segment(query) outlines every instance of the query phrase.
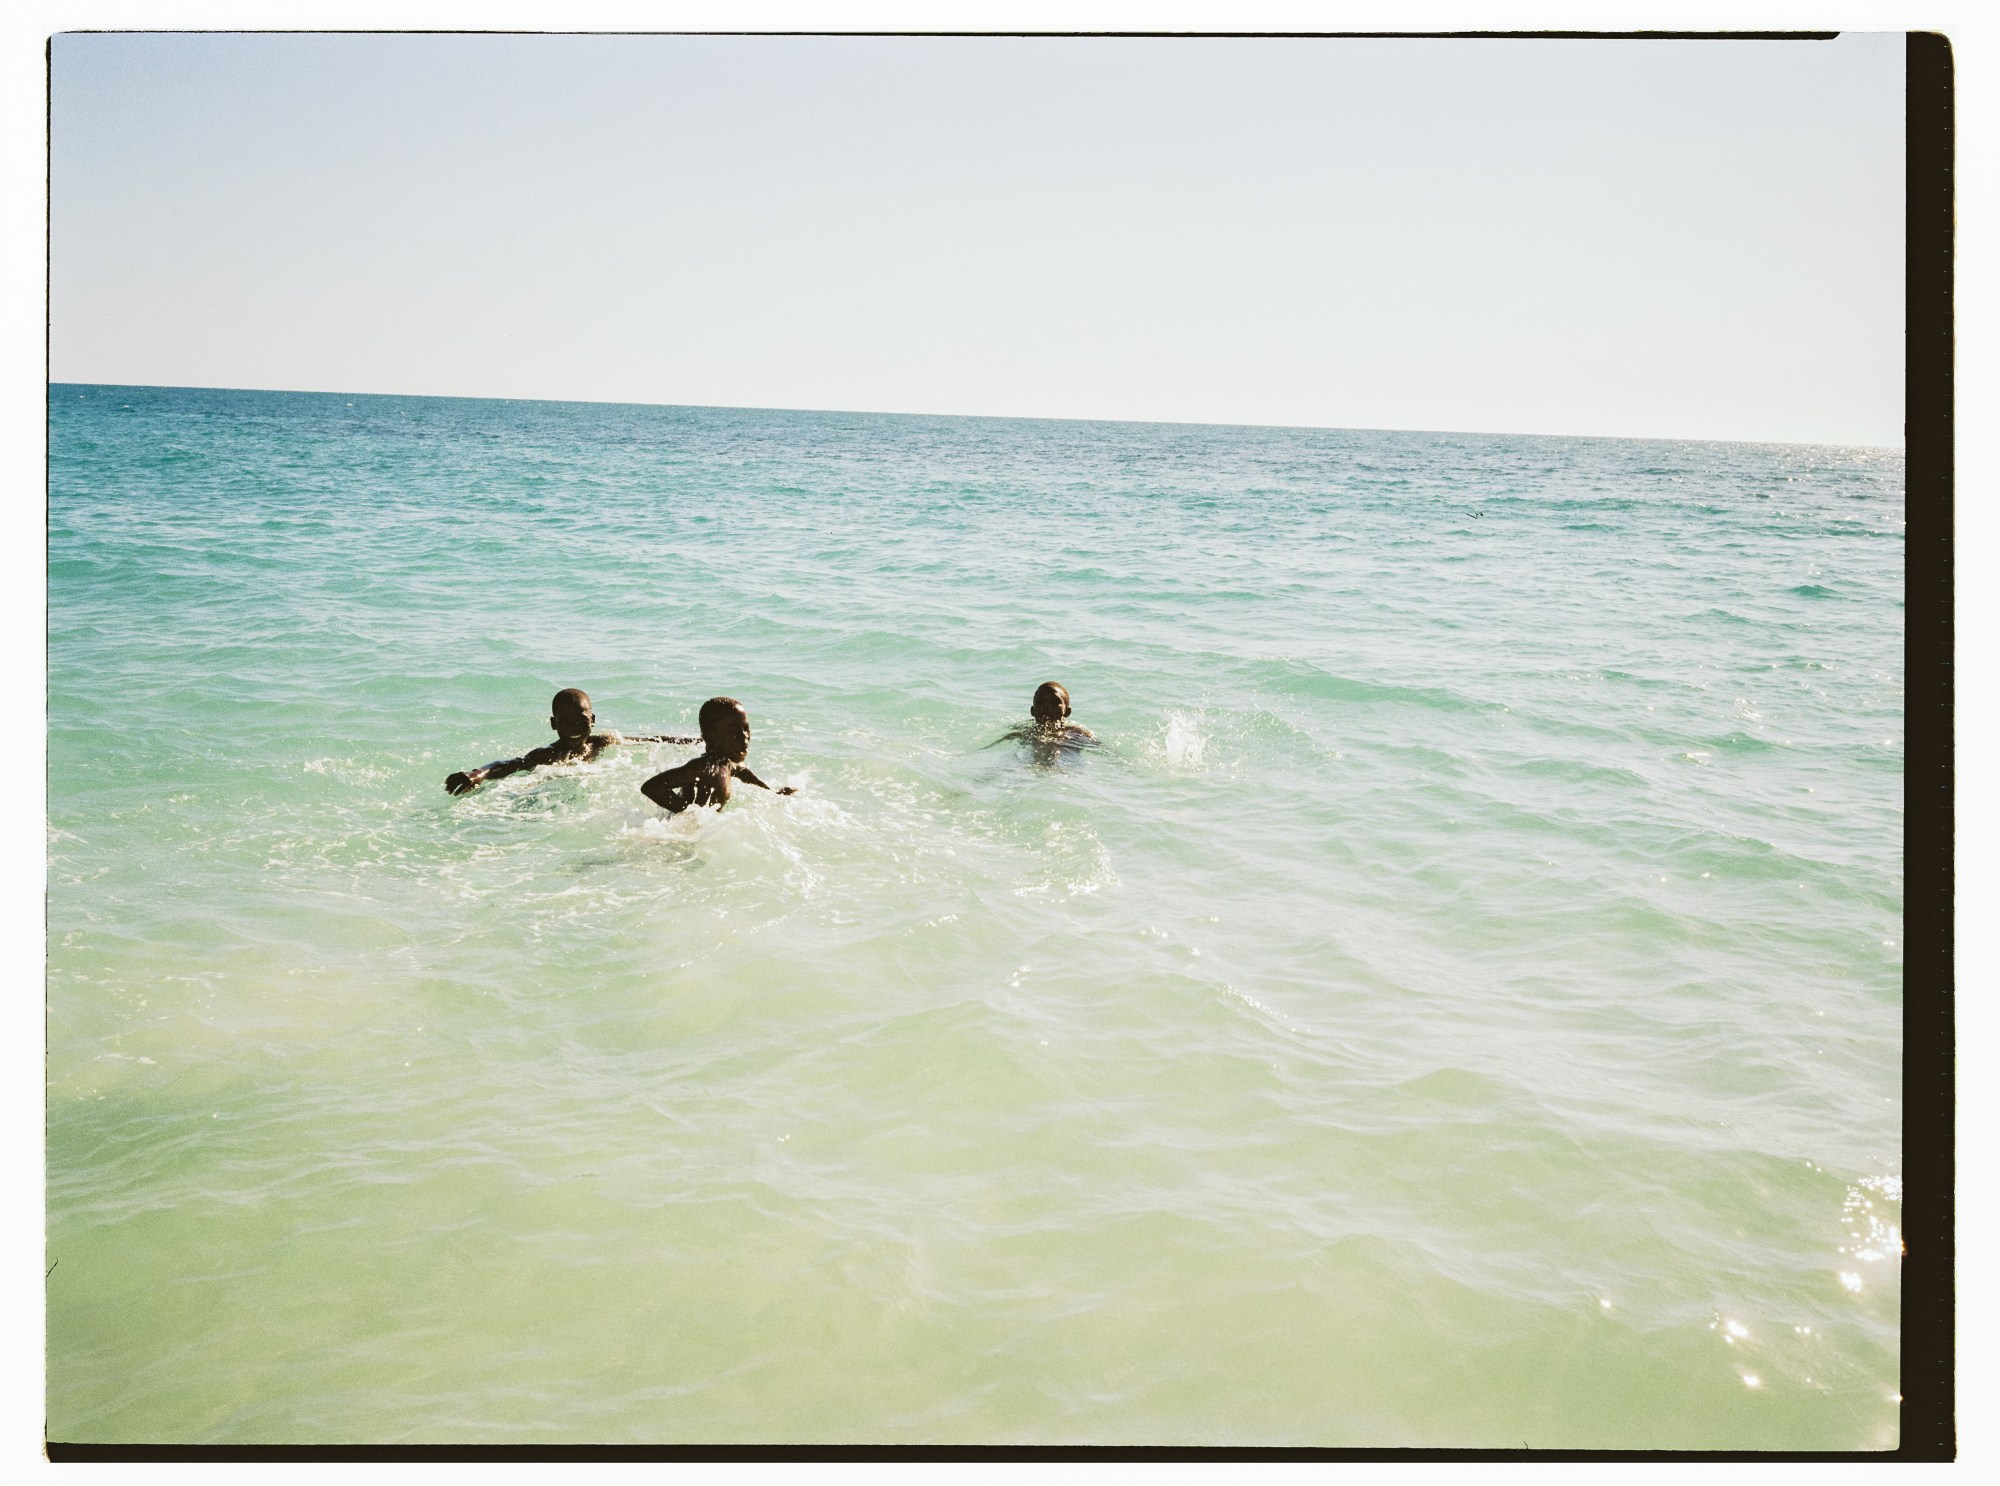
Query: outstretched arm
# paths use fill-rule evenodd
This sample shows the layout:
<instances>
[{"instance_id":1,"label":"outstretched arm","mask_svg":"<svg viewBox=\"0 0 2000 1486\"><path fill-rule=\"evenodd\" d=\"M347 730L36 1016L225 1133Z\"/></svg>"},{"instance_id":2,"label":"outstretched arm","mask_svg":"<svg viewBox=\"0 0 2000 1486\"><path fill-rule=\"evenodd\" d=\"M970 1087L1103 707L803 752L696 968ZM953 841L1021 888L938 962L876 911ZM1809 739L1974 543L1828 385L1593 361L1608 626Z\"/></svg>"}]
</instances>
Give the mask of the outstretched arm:
<instances>
[{"instance_id":1,"label":"outstretched arm","mask_svg":"<svg viewBox=\"0 0 2000 1486\"><path fill-rule=\"evenodd\" d=\"M463 795L490 779L503 778L514 773L534 768L550 761L554 751L545 747L533 750L521 757L495 761L483 767L451 774L445 782L446 791L454 795Z\"/></svg>"},{"instance_id":2,"label":"outstretched arm","mask_svg":"<svg viewBox=\"0 0 2000 1486\"><path fill-rule=\"evenodd\" d=\"M731 771L733 778L774 792L781 795L788 795L796 793L795 788L789 786L783 787L774 787L766 783L745 765L737 764Z\"/></svg>"}]
</instances>

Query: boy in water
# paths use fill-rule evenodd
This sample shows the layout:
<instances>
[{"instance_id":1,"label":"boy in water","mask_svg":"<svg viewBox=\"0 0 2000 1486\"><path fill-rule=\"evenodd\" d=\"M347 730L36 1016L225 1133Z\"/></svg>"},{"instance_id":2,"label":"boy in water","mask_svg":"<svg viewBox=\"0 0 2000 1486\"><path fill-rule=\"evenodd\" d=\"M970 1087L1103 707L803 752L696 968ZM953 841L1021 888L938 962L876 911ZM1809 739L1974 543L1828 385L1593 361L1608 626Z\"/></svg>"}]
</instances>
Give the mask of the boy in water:
<instances>
[{"instance_id":1,"label":"boy in water","mask_svg":"<svg viewBox=\"0 0 2000 1486\"><path fill-rule=\"evenodd\" d=\"M549 725L558 735L556 743L532 750L521 757L493 762L481 768L450 774L444 786L453 795L465 795L483 782L547 765L593 761L607 746L627 742L650 742L693 743L695 739L671 735L622 735L614 731L594 732L595 718L590 698L581 689L569 688L554 695Z\"/></svg>"},{"instance_id":2,"label":"boy in water","mask_svg":"<svg viewBox=\"0 0 2000 1486\"><path fill-rule=\"evenodd\" d=\"M672 815L694 805L724 805L732 795L732 779L767 789L773 789L749 769L745 761L752 732L745 708L733 698L715 697L702 704L698 719L705 750L702 755L652 777L640 787L643 794ZM795 793L793 787L780 787L774 791L782 796Z\"/></svg>"},{"instance_id":3,"label":"boy in water","mask_svg":"<svg viewBox=\"0 0 2000 1486\"><path fill-rule=\"evenodd\" d=\"M1056 682L1045 682L1035 691L1031 704L1031 720L1008 731L1000 741L1022 741L1034 746L1039 755L1057 750L1072 751L1098 743L1095 734L1082 725L1070 722L1071 702L1066 688Z\"/></svg>"}]
</instances>

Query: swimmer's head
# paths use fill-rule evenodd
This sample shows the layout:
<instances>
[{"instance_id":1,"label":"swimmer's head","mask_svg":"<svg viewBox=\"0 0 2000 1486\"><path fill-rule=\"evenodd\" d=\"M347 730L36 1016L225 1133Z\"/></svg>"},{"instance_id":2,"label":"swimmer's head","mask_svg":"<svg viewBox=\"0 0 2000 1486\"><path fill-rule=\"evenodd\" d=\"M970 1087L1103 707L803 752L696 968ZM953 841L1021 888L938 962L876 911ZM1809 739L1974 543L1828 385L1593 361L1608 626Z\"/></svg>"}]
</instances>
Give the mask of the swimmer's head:
<instances>
[{"instance_id":1,"label":"swimmer's head","mask_svg":"<svg viewBox=\"0 0 2000 1486\"><path fill-rule=\"evenodd\" d=\"M728 697L714 697L703 703L698 715L699 727L708 754L735 762L741 762L747 755L751 732L747 711L739 701Z\"/></svg>"},{"instance_id":2,"label":"swimmer's head","mask_svg":"<svg viewBox=\"0 0 2000 1486\"><path fill-rule=\"evenodd\" d=\"M589 737L595 721L591 701L585 692L579 689L571 688L556 693L551 704L550 727L563 739Z\"/></svg>"},{"instance_id":3,"label":"swimmer's head","mask_svg":"<svg viewBox=\"0 0 2000 1486\"><path fill-rule=\"evenodd\" d=\"M1039 723L1050 725L1060 722L1069 716L1071 709L1069 694L1061 684L1053 682L1045 682L1036 690L1031 705L1031 716Z\"/></svg>"}]
</instances>

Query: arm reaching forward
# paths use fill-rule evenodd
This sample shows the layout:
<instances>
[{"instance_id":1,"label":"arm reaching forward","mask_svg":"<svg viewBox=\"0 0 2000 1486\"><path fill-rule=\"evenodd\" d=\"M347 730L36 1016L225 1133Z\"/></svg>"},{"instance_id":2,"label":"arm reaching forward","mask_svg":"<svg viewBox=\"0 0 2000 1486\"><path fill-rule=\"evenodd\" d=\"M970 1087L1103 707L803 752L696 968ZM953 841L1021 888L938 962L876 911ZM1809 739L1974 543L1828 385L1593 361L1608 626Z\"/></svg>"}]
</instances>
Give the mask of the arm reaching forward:
<instances>
[{"instance_id":1,"label":"arm reaching forward","mask_svg":"<svg viewBox=\"0 0 2000 1486\"><path fill-rule=\"evenodd\" d=\"M693 805L724 805L731 796L733 781L738 779L768 790L772 788L745 765L704 755L651 777L639 787L644 796L672 815ZM793 794L794 790L788 787L774 791L781 794Z\"/></svg>"},{"instance_id":2,"label":"arm reaching forward","mask_svg":"<svg viewBox=\"0 0 2000 1486\"><path fill-rule=\"evenodd\" d=\"M463 795L490 779L497 779L555 761L558 751L551 747L542 747L517 758L495 761L483 767L451 774L445 782L445 787L452 795Z\"/></svg>"}]
</instances>

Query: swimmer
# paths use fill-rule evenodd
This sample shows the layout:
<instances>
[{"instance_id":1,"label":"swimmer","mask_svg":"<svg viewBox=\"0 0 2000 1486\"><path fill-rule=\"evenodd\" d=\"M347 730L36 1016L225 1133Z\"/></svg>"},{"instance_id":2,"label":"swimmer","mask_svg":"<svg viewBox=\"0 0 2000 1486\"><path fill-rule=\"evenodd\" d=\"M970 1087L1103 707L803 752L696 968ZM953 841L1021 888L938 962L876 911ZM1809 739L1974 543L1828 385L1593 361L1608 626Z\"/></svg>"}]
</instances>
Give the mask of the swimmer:
<instances>
[{"instance_id":1,"label":"swimmer","mask_svg":"<svg viewBox=\"0 0 2000 1486\"><path fill-rule=\"evenodd\" d=\"M593 761L608 746L629 742L650 742L693 743L696 739L672 735L622 735L614 731L596 732L592 702L582 689L568 688L554 695L549 725L559 735L556 742L533 750L520 757L492 762L481 768L450 774L444 786L453 795L464 795L486 781L548 765Z\"/></svg>"},{"instance_id":2,"label":"swimmer","mask_svg":"<svg viewBox=\"0 0 2000 1486\"><path fill-rule=\"evenodd\" d=\"M705 748L703 755L654 776L640 786L642 794L671 814L695 805L724 805L731 797L733 779L765 789L774 789L750 770L745 761L752 732L745 708L733 698L715 697L702 704L698 719ZM794 795L794 787L776 787L775 794Z\"/></svg>"},{"instance_id":3,"label":"swimmer","mask_svg":"<svg viewBox=\"0 0 2000 1486\"><path fill-rule=\"evenodd\" d=\"M1015 741L1031 744L1039 757L1052 758L1056 752L1071 752L1098 744L1096 735L1081 724L1070 722L1071 700L1065 687L1056 682L1044 682L1035 692L1032 700L1030 721L1010 729L996 742Z\"/></svg>"}]
</instances>

